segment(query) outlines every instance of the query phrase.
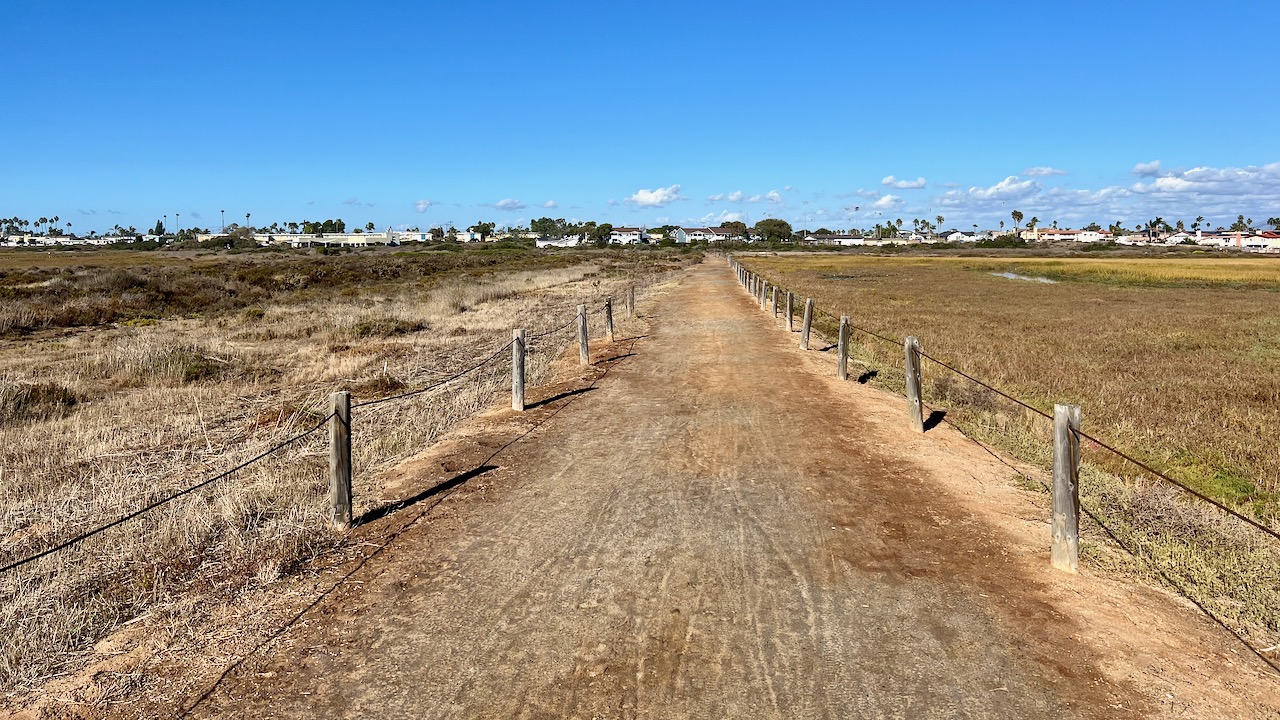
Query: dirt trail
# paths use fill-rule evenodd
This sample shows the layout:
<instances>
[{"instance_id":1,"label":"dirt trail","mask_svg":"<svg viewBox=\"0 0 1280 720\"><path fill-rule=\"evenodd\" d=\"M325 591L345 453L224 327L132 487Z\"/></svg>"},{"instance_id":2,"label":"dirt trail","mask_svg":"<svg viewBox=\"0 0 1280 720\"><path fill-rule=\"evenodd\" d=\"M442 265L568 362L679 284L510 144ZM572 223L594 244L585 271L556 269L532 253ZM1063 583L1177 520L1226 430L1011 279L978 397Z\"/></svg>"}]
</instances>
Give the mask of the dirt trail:
<instances>
[{"instance_id":1,"label":"dirt trail","mask_svg":"<svg viewBox=\"0 0 1280 720\"><path fill-rule=\"evenodd\" d=\"M340 593L326 599L261 655L234 669L194 711L195 716L439 718L506 717L810 717L1268 716L1276 710L1276 683L1194 614L1162 593L1094 577L1056 574L1046 568L1047 526L1031 501L1008 487L1009 470L944 427L923 437L908 433L901 401L830 376L830 355L803 352L735 283L721 261L698 266L652 310L649 336L597 349L613 370L537 432L493 458L486 492L455 507L449 523L417 522Z\"/></svg>"}]
</instances>

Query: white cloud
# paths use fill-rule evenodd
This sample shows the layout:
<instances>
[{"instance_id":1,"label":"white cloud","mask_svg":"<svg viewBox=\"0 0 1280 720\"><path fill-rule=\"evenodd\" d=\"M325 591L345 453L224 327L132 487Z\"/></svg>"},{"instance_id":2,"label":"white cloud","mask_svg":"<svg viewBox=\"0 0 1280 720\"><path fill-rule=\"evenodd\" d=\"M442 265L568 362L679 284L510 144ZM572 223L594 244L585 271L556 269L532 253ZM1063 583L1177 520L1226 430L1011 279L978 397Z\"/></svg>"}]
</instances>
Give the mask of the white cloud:
<instances>
[{"instance_id":1,"label":"white cloud","mask_svg":"<svg viewBox=\"0 0 1280 720\"><path fill-rule=\"evenodd\" d=\"M497 209L505 211L517 211L525 208L526 206L522 201L511 198L505 198L492 205Z\"/></svg>"},{"instance_id":2,"label":"white cloud","mask_svg":"<svg viewBox=\"0 0 1280 720\"><path fill-rule=\"evenodd\" d=\"M881 184L885 186L900 189L921 189L925 188L927 182L925 178L919 177L915 180L900 180L891 175L882 179Z\"/></svg>"},{"instance_id":3,"label":"white cloud","mask_svg":"<svg viewBox=\"0 0 1280 720\"><path fill-rule=\"evenodd\" d=\"M1161 160L1156 160L1146 163L1139 163L1135 165L1131 171L1132 174L1141 177L1155 177L1159 175L1161 171Z\"/></svg>"},{"instance_id":4,"label":"white cloud","mask_svg":"<svg viewBox=\"0 0 1280 720\"><path fill-rule=\"evenodd\" d=\"M766 201L775 204L781 204L784 200L781 194L776 190L772 190L767 193L754 195L746 199L748 202L755 203Z\"/></svg>"},{"instance_id":5,"label":"white cloud","mask_svg":"<svg viewBox=\"0 0 1280 720\"><path fill-rule=\"evenodd\" d=\"M435 204L433 201L426 199L421 199L413 203L415 211L419 213L424 213Z\"/></svg>"},{"instance_id":6,"label":"white cloud","mask_svg":"<svg viewBox=\"0 0 1280 720\"><path fill-rule=\"evenodd\" d=\"M748 196L742 191L738 190L730 193L718 193L707 198L708 202L718 202L725 201L733 203L737 203L746 202L751 203L768 202L776 204L784 203L784 199L779 191L773 190L766 193L759 193Z\"/></svg>"},{"instance_id":7,"label":"white cloud","mask_svg":"<svg viewBox=\"0 0 1280 720\"><path fill-rule=\"evenodd\" d=\"M676 201L686 199L680 193L681 187L678 183L665 188L649 189L640 189L625 202L643 207L661 207Z\"/></svg>"},{"instance_id":8,"label":"white cloud","mask_svg":"<svg viewBox=\"0 0 1280 720\"><path fill-rule=\"evenodd\" d=\"M362 202L357 197L353 197L342 201L343 204L354 207L374 207L376 203Z\"/></svg>"},{"instance_id":9,"label":"white cloud","mask_svg":"<svg viewBox=\"0 0 1280 720\"><path fill-rule=\"evenodd\" d=\"M948 191L931 199L931 206L935 212L940 210L960 223L977 222L992 227L1002 219L1008 223L1011 210L1021 210L1027 218L1037 216L1046 224L1056 219L1064 226L1080 226L1096 221L1105 226L1118 219L1128 226L1160 215L1172 222L1180 219L1188 223L1197 216L1204 215L1212 227L1229 225L1240 212L1257 220L1280 213L1280 162L1265 165L1236 168L1197 167L1187 170L1167 170L1157 161L1136 165L1131 173L1150 179L1125 186L1115 185L1098 188L1045 187L1035 181L1009 177L993 186Z\"/></svg>"},{"instance_id":10,"label":"white cloud","mask_svg":"<svg viewBox=\"0 0 1280 720\"><path fill-rule=\"evenodd\" d=\"M1013 200L1033 195L1039 192L1042 187L1038 182L1031 180L1018 180L1016 176L1010 176L995 185L985 188L971 187L968 192L972 197L980 199L1008 199Z\"/></svg>"},{"instance_id":11,"label":"white cloud","mask_svg":"<svg viewBox=\"0 0 1280 720\"><path fill-rule=\"evenodd\" d=\"M553 200L548 200L540 206L547 209L554 209L558 207L558 203Z\"/></svg>"},{"instance_id":12,"label":"white cloud","mask_svg":"<svg viewBox=\"0 0 1280 720\"><path fill-rule=\"evenodd\" d=\"M785 185L783 189L784 191L788 192L792 191L793 187L794 186L789 185Z\"/></svg>"},{"instance_id":13,"label":"white cloud","mask_svg":"<svg viewBox=\"0 0 1280 720\"><path fill-rule=\"evenodd\" d=\"M904 199L895 195L887 194L877 200L873 203L873 207L880 209L895 209L905 204Z\"/></svg>"},{"instance_id":14,"label":"white cloud","mask_svg":"<svg viewBox=\"0 0 1280 720\"><path fill-rule=\"evenodd\" d=\"M1068 174L1067 171L1047 166L1036 166L1024 170L1023 175L1029 177L1037 177L1064 176Z\"/></svg>"},{"instance_id":15,"label":"white cloud","mask_svg":"<svg viewBox=\"0 0 1280 720\"><path fill-rule=\"evenodd\" d=\"M718 226L726 222L742 221L742 214L738 212L722 211L718 214L714 213L709 213L703 216L699 219L697 224L704 226Z\"/></svg>"}]
</instances>

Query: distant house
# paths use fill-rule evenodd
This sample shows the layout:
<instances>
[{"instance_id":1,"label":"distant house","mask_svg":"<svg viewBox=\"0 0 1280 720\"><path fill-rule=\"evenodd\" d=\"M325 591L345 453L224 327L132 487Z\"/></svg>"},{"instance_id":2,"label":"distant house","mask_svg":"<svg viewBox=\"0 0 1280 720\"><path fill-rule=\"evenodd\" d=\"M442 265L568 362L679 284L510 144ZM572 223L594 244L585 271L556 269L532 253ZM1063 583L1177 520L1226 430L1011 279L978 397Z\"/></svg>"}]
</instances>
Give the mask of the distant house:
<instances>
[{"instance_id":1,"label":"distant house","mask_svg":"<svg viewBox=\"0 0 1280 720\"><path fill-rule=\"evenodd\" d=\"M731 233L722 228L676 228L676 242L683 244L689 242L716 242L728 237Z\"/></svg>"},{"instance_id":2,"label":"distant house","mask_svg":"<svg viewBox=\"0 0 1280 720\"><path fill-rule=\"evenodd\" d=\"M645 228L636 227L616 227L611 230L609 240L611 243L624 244L640 244L646 242L648 238Z\"/></svg>"},{"instance_id":3,"label":"distant house","mask_svg":"<svg viewBox=\"0 0 1280 720\"><path fill-rule=\"evenodd\" d=\"M579 235L572 235L560 238L543 238L539 236L535 238L535 244L537 248L556 247L573 247L578 245L583 241L583 236Z\"/></svg>"},{"instance_id":4,"label":"distant house","mask_svg":"<svg viewBox=\"0 0 1280 720\"><path fill-rule=\"evenodd\" d=\"M805 235L804 241L811 244L820 245L851 246L859 246L865 244L865 239L862 235L831 233L816 233Z\"/></svg>"},{"instance_id":5,"label":"distant house","mask_svg":"<svg viewBox=\"0 0 1280 720\"><path fill-rule=\"evenodd\" d=\"M1049 229L1038 229L1040 241L1063 241L1093 243L1102 241L1104 237L1103 231L1080 230L1047 228Z\"/></svg>"},{"instance_id":6,"label":"distant house","mask_svg":"<svg viewBox=\"0 0 1280 720\"><path fill-rule=\"evenodd\" d=\"M413 242L426 243L432 242L433 238L429 231L397 231L393 235L399 243Z\"/></svg>"}]
</instances>

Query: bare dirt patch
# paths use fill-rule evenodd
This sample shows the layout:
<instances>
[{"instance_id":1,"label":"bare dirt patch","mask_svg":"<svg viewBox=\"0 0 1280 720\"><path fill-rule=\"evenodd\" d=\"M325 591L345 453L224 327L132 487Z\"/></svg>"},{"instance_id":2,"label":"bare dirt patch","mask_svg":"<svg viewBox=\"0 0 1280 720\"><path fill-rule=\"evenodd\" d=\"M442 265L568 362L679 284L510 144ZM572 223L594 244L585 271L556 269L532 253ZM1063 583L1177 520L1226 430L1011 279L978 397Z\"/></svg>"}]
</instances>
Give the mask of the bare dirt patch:
<instances>
[{"instance_id":1,"label":"bare dirt patch","mask_svg":"<svg viewBox=\"0 0 1280 720\"><path fill-rule=\"evenodd\" d=\"M336 571L345 579L252 653L230 640L210 643L210 652L226 651L228 674L204 693L147 696L152 715L192 706L194 716L285 717L955 717L1273 716L1280 706L1267 668L1173 597L1096 574L1063 575L1048 569L1046 514L1037 494L1012 487L1017 471L957 433L941 428L921 436L908 431L903 401L853 383L838 383L830 354L804 352L745 296L720 264L697 267L652 310L652 330L595 351L609 375L560 390L561 398L533 411L555 416L520 438L530 418L499 411L457 438L448 455L432 454L387 481L415 501L368 524L368 557ZM440 493L431 490L474 467L490 467ZM138 711L137 705L110 707L121 717Z\"/></svg>"}]
</instances>

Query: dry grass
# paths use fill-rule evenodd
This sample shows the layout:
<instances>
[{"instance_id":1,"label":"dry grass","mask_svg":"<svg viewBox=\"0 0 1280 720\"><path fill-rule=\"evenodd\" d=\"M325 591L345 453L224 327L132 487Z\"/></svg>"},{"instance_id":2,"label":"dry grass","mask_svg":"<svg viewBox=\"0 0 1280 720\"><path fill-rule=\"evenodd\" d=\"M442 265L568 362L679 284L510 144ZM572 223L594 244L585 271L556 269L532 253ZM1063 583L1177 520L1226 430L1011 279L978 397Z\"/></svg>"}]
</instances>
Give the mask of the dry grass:
<instances>
[{"instance_id":1,"label":"dry grass","mask_svg":"<svg viewBox=\"0 0 1280 720\"><path fill-rule=\"evenodd\" d=\"M102 326L76 332L35 334L0 343L0 432L0 479L7 497L0 519L0 563L22 558L220 472L322 421L330 392L349 388L359 401L418 387L482 359L509 340L511 327L526 326L532 333L561 323L579 302L596 303L632 283L643 289L682 265L675 255L582 253L542 264L525 257L480 263L449 277L436 273L328 286L324 293L278 292L247 307L196 317ZM272 582L343 541L326 527L327 439L319 431L243 471L79 544L1 577L0 682L7 689L29 689L82 660L84 650L120 624L147 612L177 627L212 603ZM356 514L391 503L374 479L376 473L426 449L438 436L509 390L509 370L501 360L438 393L355 411ZM530 382L537 383L571 335L567 333L532 344ZM346 268L339 257L327 268L364 278L367 267Z\"/></svg>"},{"instance_id":2,"label":"dry grass","mask_svg":"<svg viewBox=\"0 0 1280 720\"><path fill-rule=\"evenodd\" d=\"M1143 260L947 258L884 258L860 256L792 256L743 259L743 263L835 315L849 314L853 324L892 338L920 336L924 350L1050 413L1055 401L1082 405L1085 429L1211 496L1276 527L1280 508L1280 425L1275 422L1280 389L1280 259ZM1276 543L1202 503L1191 503L1098 448L1086 446L1082 500L1121 542L1151 562L1149 572L1163 576L1234 627L1270 646L1280 628L1280 554ZM1047 467L1050 459L1048 422L927 361L924 366L926 400L967 433ZM901 345L883 343L856 331L854 357L877 376L872 381L896 392L903 388ZM990 275L1006 271L1061 280L1056 284L1011 280ZM815 324L834 337L836 321L824 316Z\"/></svg>"}]
</instances>

